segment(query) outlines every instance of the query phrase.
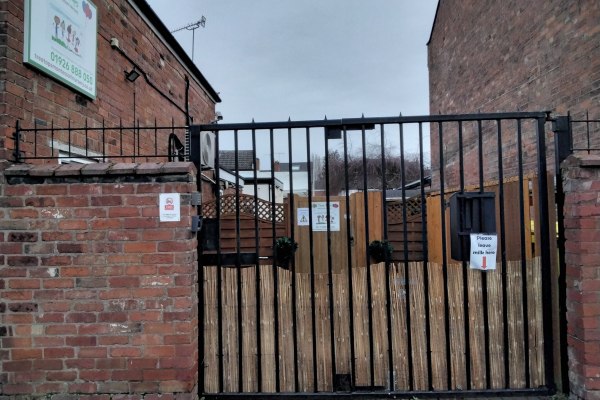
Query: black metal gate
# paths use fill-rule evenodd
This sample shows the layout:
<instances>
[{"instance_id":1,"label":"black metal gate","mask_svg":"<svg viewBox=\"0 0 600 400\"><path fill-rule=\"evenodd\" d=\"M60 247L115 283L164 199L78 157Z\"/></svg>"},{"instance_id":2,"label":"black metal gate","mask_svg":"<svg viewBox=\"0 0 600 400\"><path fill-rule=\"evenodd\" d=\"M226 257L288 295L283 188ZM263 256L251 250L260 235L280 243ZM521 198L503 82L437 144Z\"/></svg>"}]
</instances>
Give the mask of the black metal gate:
<instances>
[{"instance_id":1,"label":"black metal gate","mask_svg":"<svg viewBox=\"0 0 600 400\"><path fill-rule=\"evenodd\" d=\"M293 122L200 125L191 127L191 158L201 169L202 227L199 254L199 392L206 398L255 397L329 397L333 395L357 398L441 396L545 395L555 391L555 341L553 315L556 304L556 220L552 169L553 151L547 152L546 113L487 114L348 119ZM482 253L480 269L471 269L478 238L470 239L471 233L497 238L497 253Z\"/></svg>"}]
</instances>

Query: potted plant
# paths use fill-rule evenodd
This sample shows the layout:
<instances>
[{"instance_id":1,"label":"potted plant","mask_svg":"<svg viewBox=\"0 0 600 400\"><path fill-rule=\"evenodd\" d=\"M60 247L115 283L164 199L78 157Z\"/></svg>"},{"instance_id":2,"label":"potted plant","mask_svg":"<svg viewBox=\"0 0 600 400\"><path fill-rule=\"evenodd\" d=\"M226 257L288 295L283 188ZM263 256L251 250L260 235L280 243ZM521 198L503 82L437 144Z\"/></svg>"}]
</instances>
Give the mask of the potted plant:
<instances>
[{"instance_id":1,"label":"potted plant","mask_svg":"<svg viewBox=\"0 0 600 400\"><path fill-rule=\"evenodd\" d=\"M278 237L275 243L275 260L277 265L283 268L288 268L290 262L293 258L296 251L298 247L298 243L293 240L288 236Z\"/></svg>"},{"instance_id":2,"label":"potted plant","mask_svg":"<svg viewBox=\"0 0 600 400\"><path fill-rule=\"evenodd\" d=\"M393 247L389 241L385 240L374 240L369 244L368 249L370 258L373 263L380 263L386 261L391 261L393 251Z\"/></svg>"}]
</instances>

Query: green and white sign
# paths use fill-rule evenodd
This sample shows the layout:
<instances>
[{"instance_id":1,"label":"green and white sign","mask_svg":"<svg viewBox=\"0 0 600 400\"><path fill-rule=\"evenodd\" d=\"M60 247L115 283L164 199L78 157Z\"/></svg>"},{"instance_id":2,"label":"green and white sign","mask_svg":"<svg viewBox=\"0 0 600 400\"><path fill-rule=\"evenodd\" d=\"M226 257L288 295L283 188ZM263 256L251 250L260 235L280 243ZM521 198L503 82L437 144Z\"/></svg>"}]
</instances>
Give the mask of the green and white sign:
<instances>
[{"instance_id":1,"label":"green and white sign","mask_svg":"<svg viewBox=\"0 0 600 400\"><path fill-rule=\"evenodd\" d=\"M92 99L96 98L97 34L97 10L95 5L88 0L25 0L24 53L24 62L42 71Z\"/></svg>"}]
</instances>

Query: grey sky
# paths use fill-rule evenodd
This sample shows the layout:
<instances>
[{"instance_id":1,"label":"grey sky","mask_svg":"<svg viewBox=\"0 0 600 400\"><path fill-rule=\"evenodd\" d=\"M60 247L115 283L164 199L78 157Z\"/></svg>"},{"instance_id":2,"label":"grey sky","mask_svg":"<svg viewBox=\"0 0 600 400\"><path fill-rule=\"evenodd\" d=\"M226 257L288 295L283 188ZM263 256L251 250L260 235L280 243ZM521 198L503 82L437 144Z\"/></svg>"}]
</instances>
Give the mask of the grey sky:
<instances>
[{"instance_id":1,"label":"grey sky","mask_svg":"<svg viewBox=\"0 0 600 400\"><path fill-rule=\"evenodd\" d=\"M223 123L251 122L253 117L256 121L304 120L360 117L363 113L367 117L428 114L428 93L427 44L438 0L215 0L147 0L169 29L173 30L206 17L206 27L195 31L194 61L223 100L216 108L224 115ZM192 51L192 32L185 30L173 34L191 57ZM275 158L287 162L286 140L276 140ZM294 158L298 161L306 159L304 142L294 143ZM416 152L418 139L406 140L407 152ZM317 132L313 148L316 153L322 153L324 147L317 145L321 139ZM271 152L263 146L258 157L268 160ZM231 140L221 140L222 144L231 146ZM247 140L241 147L250 148ZM398 143L388 143L389 146L397 147Z\"/></svg>"}]
</instances>

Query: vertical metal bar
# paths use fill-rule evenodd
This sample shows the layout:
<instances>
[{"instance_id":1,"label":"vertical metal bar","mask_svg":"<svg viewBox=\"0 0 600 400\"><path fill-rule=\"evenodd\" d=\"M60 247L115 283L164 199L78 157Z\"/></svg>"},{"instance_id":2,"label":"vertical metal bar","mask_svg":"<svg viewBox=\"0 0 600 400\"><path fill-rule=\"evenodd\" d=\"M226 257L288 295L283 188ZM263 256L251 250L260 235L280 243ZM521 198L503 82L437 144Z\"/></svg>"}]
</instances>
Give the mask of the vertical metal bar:
<instances>
[{"instance_id":1,"label":"vertical metal bar","mask_svg":"<svg viewBox=\"0 0 600 400\"><path fill-rule=\"evenodd\" d=\"M135 162L136 158L137 141L136 138L136 121L134 117L133 124L132 132L133 144L132 152L133 154L133 162Z\"/></svg>"},{"instance_id":2,"label":"vertical metal bar","mask_svg":"<svg viewBox=\"0 0 600 400\"><path fill-rule=\"evenodd\" d=\"M517 119L517 144L518 166L519 192L519 211L520 233L521 275L522 306L523 316L524 357L525 380L527 389L530 385L529 346L529 327L528 304L527 281L527 262L526 249L525 224L530 222L525 220L524 211L526 206L524 199L523 155L522 146L522 119Z\"/></svg>"},{"instance_id":3,"label":"vertical metal bar","mask_svg":"<svg viewBox=\"0 0 600 400\"><path fill-rule=\"evenodd\" d=\"M15 157L14 157L16 162L19 163L21 162L20 149L21 133L20 122L17 118L15 126L16 133L15 131ZM53 146L53 140L51 145ZM52 155L54 155L53 153L52 151Z\"/></svg>"},{"instance_id":4,"label":"vertical metal bar","mask_svg":"<svg viewBox=\"0 0 600 400\"><path fill-rule=\"evenodd\" d=\"M484 337L486 384L486 388L491 389L491 375L490 352L490 343L489 320L488 300L487 279L487 275L482 273L482 301L483 305ZM483 152L483 137L482 120L477 120L478 134L478 153L479 175L479 192L484 193L484 175Z\"/></svg>"},{"instance_id":5,"label":"vertical metal bar","mask_svg":"<svg viewBox=\"0 0 600 400\"><path fill-rule=\"evenodd\" d=\"M38 123L36 118L34 121L34 153L33 151L34 157L37 157L37 135L38 137L37 125Z\"/></svg>"},{"instance_id":6,"label":"vertical metal bar","mask_svg":"<svg viewBox=\"0 0 600 400\"><path fill-rule=\"evenodd\" d=\"M388 388L391 392L395 390L394 368L393 355L392 318L391 303L392 303L390 275L390 267L391 259L386 255L385 263L386 299L386 311L387 331L388 353L388 374L389 386ZM387 242L389 238L388 230L387 195L387 187L385 145L385 138L384 125L380 123L381 166L382 172L381 182L382 188L382 193L383 227L384 241Z\"/></svg>"},{"instance_id":7,"label":"vertical metal bar","mask_svg":"<svg viewBox=\"0 0 600 400\"><path fill-rule=\"evenodd\" d=\"M471 389L471 357L470 340L469 333L470 335L469 312L469 289L468 276L469 270L467 266L467 262L463 260L462 262L463 284L463 301L465 348L465 376L467 385L467 389ZM463 125L462 121L458 121L458 139L459 159L460 193L463 193L465 188L464 169L463 138Z\"/></svg>"},{"instance_id":8,"label":"vertical metal bar","mask_svg":"<svg viewBox=\"0 0 600 400\"><path fill-rule=\"evenodd\" d=\"M223 330L223 308L222 273L221 250L221 201L220 178L219 142L219 131L215 131L215 180L217 185L216 196L216 206L217 210L216 214L217 222L217 305L217 345L218 351L217 355L218 359L218 392L224 392L224 369Z\"/></svg>"},{"instance_id":9,"label":"vertical metal bar","mask_svg":"<svg viewBox=\"0 0 600 400\"><path fill-rule=\"evenodd\" d=\"M275 257L273 257L273 263L272 267L274 296L273 300L274 310L274 330L275 380L276 392L280 392L280 383L279 344L279 309L278 292L279 288L278 277L278 269ZM272 229L272 245L275 252L276 233L276 214L275 210L276 202L275 174L274 167L275 163L274 154L274 132L272 127L269 132L270 146L271 176L271 207Z\"/></svg>"},{"instance_id":10,"label":"vertical metal bar","mask_svg":"<svg viewBox=\"0 0 600 400\"><path fill-rule=\"evenodd\" d=\"M343 131L344 165L344 183L345 195L346 217L347 243L347 256L348 262L347 266L348 272L348 291L349 313L349 330L350 352L351 374L351 386L354 387L356 380L356 364L354 327L354 295L353 284L352 247L354 244L354 239L352 229L350 210L349 178L348 163L348 148L347 131L344 126Z\"/></svg>"},{"instance_id":11,"label":"vertical metal bar","mask_svg":"<svg viewBox=\"0 0 600 400\"><path fill-rule=\"evenodd\" d=\"M119 124L119 131L120 135L119 139L120 149L120 156L123 156L123 127L122 120L120 117Z\"/></svg>"},{"instance_id":12,"label":"vertical metal bar","mask_svg":"<svg viewBox=\"0 0 600 400\"><path fill-rule=\"evenodd\" d=\"M291 284L292 300L292 320L293 342L293 354L294 376L294 391L299 391L299 385L298 356L298 340L297 317L297 290L295 257L292 257L291 262L292 286ZM293 242L295 242L295 216L294 214L295 206L292 165L293 161L292 152L292 141L291 128L288 128L288 169L290 186L289 187L289 216L290 236Z\"/></svg>"},{"instance_id":13,"label":"vertical metal bar","mask_svg":"<svg viewBox=\"0 0 600 400\"><path fill-rule=\"evenodd\" d=\"M313 377L313 392L318 392L318 380L317 345L316 320L315 282L314 248L314 239L312 227L313 222L313 196L312 189L313 185L312 178L312 168L309 163L309 192L308 201L309 223L311 227L309 231L310 274L311 306L312 345ZM310 128L306 127L307 158L311 156L310 149Z\"/></svg>"},{"instance_id":14,"label":"vertical metal bar","mask_svg":"<svg viewBox=\"0 0 600 400\"><path fill-rule=\"evenodd\" d=\"M540 239L540 243L542 271L542 278L543 319L544 355L545 353L545 378L546 388L555 389L554 374L553 336L552 309L552 276L551 269L552 267L550 249L550 238L551 232L549 221L548 184L546 172L547 171L545 133L545 123L544 118L537 118L537 155L539 203Z\"/></svg>"},{"instance_id":15,"label":"vertical metal bar","mask_svg":"<svg viewBox=\"0 0 600 400\"><path fill-rule=\"evenodd\" d=\"M157 156L158 154L158 138L157 140L158 133L157 120L155 117L154 122L154 155ZM174 129L174 121L172 117L171 124L171 129L174 134L175 127ZM187 146L187 141L186 144Z\"/></svg>"},{"instance_id":16,"label":"vertical metal bar","mask_svg":"<svg viewBox=\"0 0 600 400\"><path fill-rule=\"evenodd\" d=\"M106 134L105 121L103 117L102 124L102 158L103 162L106 162L106 143L105 134Z\"/></svg>"},{"instance_id":17,"label":"vertical metal bar","mask_svg":"<svg viewBox=\"0 0 600 400\"><path fill-rule=\"evenodd\" d=\"M331 213L329 167L329 140L326 134L324 135L326 159L325 158L326 184L326 198L327 220L327 255L328 277L328 291L330 324L330 341L331 363L331 376L332 384L336 373L336 360L335 337L335 323L333 287L333 268L331 252L332 243L331 234Z\"/></svg>"},{"instance_id":18,"label":"vertical metal bar","mask_svg":"<svg viewBox=\"0 0 600 400\"><path fill-rule=\"evenodd\" d=\"M137 137L137 144L138 148L137 155L140 156L142 155L141 150L140 124L139 119L137 121L137 125L135 133Z\"/></svg>"},{"instance_id":19,"label":"vertical metal bar","mask_svg":"<svg viewBox=\"0 0 600 400\"><path fill-rule=\"evenodd\" d=\"M419 170L421 182L420 186L421 216L421 221L423 228L422 232L423 254L423 274L425 306L425 319L426 341L427 375L428 385L427 387L429 391L433 390L432 367L431 344L430 312L429 291L429 267L427 219L427 209L425 193L425 179L424 156L423 129L422 122L419 122Z\"/></svg>"},{"instance_id":20,"label":"vertical metal bar","mask_svg":"<svg viewBox=\"0 0 600 400\"><path fill-rule=\"evenodd\" d=\"M502 271L502 293L503 327L504 362L504 367L505 389L510 386L509 381L510 368L509 361L509 346L508 311L507 284L507 268L505 236L506 231L505 224L504 191L504 182L502 140L502 132L501 119L496 119L497 131L498 161L499 196L500 236L500 248Z\"/></svg>"},{"instance_id":21,"label":"vertical metal bar","mask_svg":"<svg viewBox=\"0 0 600 400\"><path fill-rule=\"evenodd\" d=\"M239 167L239 144L238 131L237 128L234 132L234 153L235 175L235 199L236 225L236 271L237 293L237 328L238 362L238 391L243 393L243 330L242 297L241 254L241 234L240 211L240 190Z\"/></svg>"},{"instance_id":22,"label":"vertical metal bar","mask_svg":"<svg viewBox=\"0 0 600 400\"><path fill-rule=\"evenodd\" d=\"M71 142L72 144L71 135L71 120L68 120L68 149L69 157L71 157ZM37 129L36 131L36 136L37 134Z\"/></svg>"},{"instance_id":23,"label":"vertical metal bar","mask_svg":"<svg viewBox=\"0 0 600 400\"><path fill-rule=\"evenodd\" d=\"M589 155L591 151L590 126L589 112L587 109L586 111L586 123L587 143L587 151Z\"/></svg>"},{"instance_id":24,"label":"vertical metal bar","mask_svg":"<svg viewBox=\"0 0 600 400\"><path fill-rule=\"evenodd\" d=\"M54 157L54 138L55 134L54 127L54 120L52 120L51 123L51 148L52 154Z\"/></svg>"},{"instance_id":25,"label":"vertical metal bar","mask_svg":"<svg viewBox=\"0 0 600 400\"><path fill-rule=\"evenodd\" d=\"M363 180L363 196L365 212L364 218L365 222L365 239L367 272L367 297L368 319L369 335L370 379L369 381L371 386L375 385L374 341L373 320L372 287L371 270L369 248L369 231L368 194L367 164L366 157L366 141L365 128L364 124L361 128L362 152Z\"/></svg>"},{"instance_id":26,"label":"vertical metal bar","mask_svg":"<svg viewBox=\"0 0 600 400\"><path fill-rule=\"evenodd\" d=\"M440 193L441 229L442 257L442 263L444 286L444 299L445 321L446 360L447 384L447 388L451 389L452 380L451 379L452 374L450 332L450 324L449 320L450 316L449 305L448 278L447 250L446 233L446 221L445 212L446 206L444 186L445 185L444 172L445 166L443 140L443 127L442 122L438 122L439 142L439 154L440 162L439 166L440 174Z\"/></svg>"},{"instance_id":27,"label":"vertical metal bar","mask_svg":"<svg viewBox=\"0 0 600 400\"><path fill-rule=\"evenodd\" d=\"M400 155L401 169L401 191L402 205L403 233L404 242L403 245L404 267L405 294L406 314L406 333L408 353L408 365L409 387L411 391L413 388L414 376L414 372L412 346L412 325L410 309L411 305L410 297L411 293L410 282L410 271L408 257L408 231L406 205L406 192L405 185L406 183L404 145L404 134L403 125L402 122L399 126Z\"/></svg>"},{"instance_id":28,"label":"vertical metal bar","mask_svg":"<svg viewBox=\"0 0 600 400\"><path fill-rule=\"evenodd\" d=\"M257 352L256 356L257 362L257 392L262 392L262 351L261 320L261 316L260 269L260 237L258 215L259 215L258 198L258 193L257 172L258 166L256 163L257 158L256 149L256 131L253 127L252 132L252 148L254 171L253 170L254 186L254 217L255 239L256 262L255 277L256 311L256 334Z\"/></svg>"},{"instance_id":29,"label":"vertical metal bar","mask_svg":"<svg viewBox=\"0 0 600 400\"><path fill-rule=\"evenodd\" d=\"M85 122L85 131L84 129L85 135L84 134L85 139L85 155L87 158L88 154L88 120L86 117Z\"/></svg>"}]
</instances>

